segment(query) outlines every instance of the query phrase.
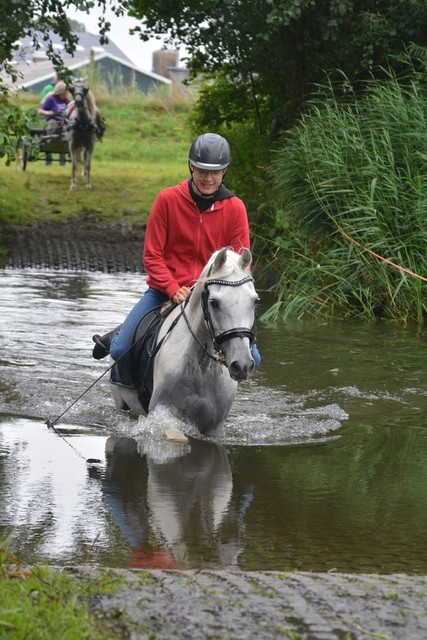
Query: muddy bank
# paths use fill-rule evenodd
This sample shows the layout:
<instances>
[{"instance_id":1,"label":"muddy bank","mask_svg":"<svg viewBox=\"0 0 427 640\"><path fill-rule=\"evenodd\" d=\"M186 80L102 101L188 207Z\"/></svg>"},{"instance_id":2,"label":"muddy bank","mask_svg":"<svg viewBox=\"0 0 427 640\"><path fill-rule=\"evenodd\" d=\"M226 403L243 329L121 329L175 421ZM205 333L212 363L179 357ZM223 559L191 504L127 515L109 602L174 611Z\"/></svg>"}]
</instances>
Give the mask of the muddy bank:
<instances>
[{"instance_id":1,"label":"muddy bank","mask_svg":"<svg viewBox=\"0 0 427 640\"><path fill-rule=\"evenodd\" d=\"M0 266L8 268L37 268L115 272L134 272L143 271L141 258L145 234L145 225L133 225L123 222L102 222L83 220L66 223L56 222L42 222L25 225L4 225L0 227L0 244L7 252L4 261Z\"/></svg>"},{"instance_id":2,"label":"muddy bank","mask_svg":"<svg viewBox=\"0 0 427 640\"><path fill-rule=\"evenodd\" d=\"M101 618L117 632L117 637L143 639L169 640L174 637L183 640L227 639L246 640L284 638L311 640L362 640L370 638L397 640L421 640L427 637L427 576L347 574L291 572L245 572L225 570L182 571L144 570L136 571L112 570L125 579L125 584L116 594L95 598L91 604L92 613Z\"/></svg>"}]
</instances>

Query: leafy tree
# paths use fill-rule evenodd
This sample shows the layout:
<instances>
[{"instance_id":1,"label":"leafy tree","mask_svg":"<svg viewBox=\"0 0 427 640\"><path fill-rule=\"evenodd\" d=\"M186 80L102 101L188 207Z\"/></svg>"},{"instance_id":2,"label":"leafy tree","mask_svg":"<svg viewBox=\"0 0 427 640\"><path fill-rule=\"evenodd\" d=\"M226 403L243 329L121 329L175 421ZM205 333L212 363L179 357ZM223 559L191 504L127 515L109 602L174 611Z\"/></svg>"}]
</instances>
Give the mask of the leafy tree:
<instances>
[{"instance_id":1,"label":"leafy tree","mask_svg":"<svg viewBox=\"0 0 427 640\"><path fill-rule=\"evenodd\" d=\"M69 20L66 11L72 7L88 13L97 5L104 9L111 0L2 0L0 7L0 70L5 68L10 63L17 48L16 42L22 37L28 36L32 37L34 46L38 49L43 42L47 49L47 55L57 66L61 66L62 62L59 56L53 50L49 32L59 35L64 44L65 50L69 53L73 53L78 42L78 37L72 30L78 23ZM103 13L99 19L99 31L101 38L101 42L106 41L108 32L111 26ZM119 1L113 5L113 9L118 16L123 15L125 11L123 3ZM12 71L8 67L6 71Z\"/></svg>"},{"instance_id":2,"label":"leafy tree","mask_svg":"<svg viewBox=\"0 0 427 640\"><path fill-rule=\"evenodd\" d=\"M223 78L222 91L225 83L244 89L235 93L233 102L224 103L222 116L224 123L232 117L238 121L246 114L256 119L260 132L268 125L272 137L289 125L300 113L315 84L321 81L325 73L338 68L352 81L366 77L386 63L389 56L403 50L410 43L425 44L427 29L427 2L417 0L135 0L129 0L130 14L142 21L141 38L146 39L160 33L169 34L171 41L183 43L187 48L189 55L189 67L193 75L207 74Z\"/></svg>"}]
</instances>

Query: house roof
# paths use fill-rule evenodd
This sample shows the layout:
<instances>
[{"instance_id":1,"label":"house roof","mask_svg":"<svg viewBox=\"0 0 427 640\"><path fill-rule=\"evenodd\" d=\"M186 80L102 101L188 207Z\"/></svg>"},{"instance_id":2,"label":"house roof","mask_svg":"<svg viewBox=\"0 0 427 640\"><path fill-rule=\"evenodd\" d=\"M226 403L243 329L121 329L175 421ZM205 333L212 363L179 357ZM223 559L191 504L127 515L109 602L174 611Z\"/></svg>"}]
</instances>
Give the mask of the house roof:
<instances>
[{"instance_id":1,"label":"house roof","mask_svg":"<svg viewBox=\"0 0 427 640\"><path fill-rule=\"evenodd\" d=\"M89 55L92 49L98 53L105 52L118 57L130 63L132 62L121 49L111 40L106 44L100 45L100 36L86 32L76 32L79 41L75 52L72 56L66 52L63 43L58 35L51 31L49 33L54 49L60 52L63 59L66 65L71 60ZM35 49L31 36L26 36L17 41L18 46L15 52L14 60L25 60L29 63L33 62L33 56L40 60L46 59L46 47L42 39L39 40L39 49Z\"/></svg>"},{"instance_id":2,"label":"house roof","mask_svg":"<svg viewBox=\"0 0 427 640\"><path fill-rule=\"evenodd\" d=\"M75 75L79 75L79 70L89 66L93 62L98 66L108 69L111 75L112 69L118 69L125 78L133 78L137 83L144 90L155 84L171 84L170 80L160 75L142 69L136 66L116 44L110 40L107 44L101 45L98 36L85 32L78 33L79 43L73 55L67 54L58 35L51 32L53 47L60 52L64 63ZM34 47L31 38L27 37L21 39L17 50L15 54L13 63L20 76L17 82L13 84L14 88L38 91L53 78L54 70L52 63L47 57L46 49L41 41L38 51ZM4 79L5 83L10 84L10 80Z\"/></svg>"}]
</instances>

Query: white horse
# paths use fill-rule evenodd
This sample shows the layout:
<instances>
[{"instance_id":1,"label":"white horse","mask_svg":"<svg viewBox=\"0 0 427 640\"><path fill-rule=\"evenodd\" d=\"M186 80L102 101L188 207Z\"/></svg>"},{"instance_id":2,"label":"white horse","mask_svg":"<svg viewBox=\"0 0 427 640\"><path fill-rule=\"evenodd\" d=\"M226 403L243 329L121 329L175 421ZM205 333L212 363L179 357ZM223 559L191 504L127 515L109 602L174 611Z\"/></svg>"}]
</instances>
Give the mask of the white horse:
<instances>
[{"instance_id":1,"label":"white horse","mask_svg":"<svg viewBox=\"0 0 427 640\"><path fill-rule=\"evenodd\" d=\"M236 395L239 382L247 379L255 368L250 348L254 341L255 307L258 297L250 274L251 252L245 248L240 255L226 248L215 252L204 269L189 298L171 312L163 323L159 333L154 361L152 393L148 408L149 413L159 405L173 408L184 419L194 424L203 435L220 435ZM129 409L140 416L146 414L138 398L138 390L113 383L112 392L116 407L120 409Z\"/></svg>"},{"instance_id":2,"label":"white horse","mask_svg":"<svg viewBox=\"0 0 427 640\"><path fill-rule=\"evenodd\" d=\"M70 190L74 190L76 186L76 174L79 163L83 165L83 174L85 181L85 185L87 189L91 188L90 178L91 160L97 136L98 127L96 121L97 110L93 94L88 88L86 80L81 78L74 80L71 91L74 101L67 110L68 114L68 122L67 129L69 140L69 149L72 166L72 173L70 186Z\"/></svg>"}]
</instances>

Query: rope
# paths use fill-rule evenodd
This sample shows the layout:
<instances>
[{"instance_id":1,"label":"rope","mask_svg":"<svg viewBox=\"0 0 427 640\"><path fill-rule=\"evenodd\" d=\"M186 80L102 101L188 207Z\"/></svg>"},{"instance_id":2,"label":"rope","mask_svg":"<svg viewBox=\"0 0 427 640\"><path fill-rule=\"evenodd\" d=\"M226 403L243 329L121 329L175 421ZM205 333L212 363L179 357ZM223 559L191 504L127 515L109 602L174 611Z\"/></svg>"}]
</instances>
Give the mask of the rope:
<instances>
[{"instance_id":1,"label":"rope","mask_svg":"<svg viewBox=\"0 0 427 640\"><path fill-rule=\"evenodd\" d=\"M98 383L100 379L104 376L111 370L115 363L113 363L110 367L99 376L80 396L76 399L56 418L52 421L49 419L46 420L46 423L49 428L54 428L54 425L81 399L94 385Z\"/></svg>"},{"instance_id":2,"label":"rope","mask_svg":"<svg viewBox=\"0 0 427 640\"><path fill-rule=\"evenodd\" d=\"M427 278L415 273L410 270L399 265L389 260L369 249L365 247L358 242L353 239L342 230L340 229L339 231L342 236L354 244L358 246L369 253L375 257L396 268L410 275L426 282L427 282Z\"/></svg>"},{"instance_id":3,"label":"rope","mask_svg":"<svg viewBox=\"0 0 427 640\"><path fill-rule=\"evenodd\" d=\"M58 435L67 445L71 447L76 454L88 464L100 464L103 462L99 459L94 458L90 458L86 459L68 440L64 437L62 433L55 428L53 424L48 419L46 422L48 428L54 429L53 430L57 436Z\"/></svg>"},{"instance_id":4,"label":"rope","mask_svg":"<svg viewBox=\"0 0 427 640\"><path fill-rule=\"evenodd\" d=\"M89 387L85 389L81 395L77 398L56 418L52 421L48 418L45 423L48 427L54 429L54 425L92 388L114 367L114 365L127 355L132 348L141 340L143 336L134 341L125 352L102 373ZM176 324L177 320L176 320L172 327Z\"/></svg>"}]
</instances>

